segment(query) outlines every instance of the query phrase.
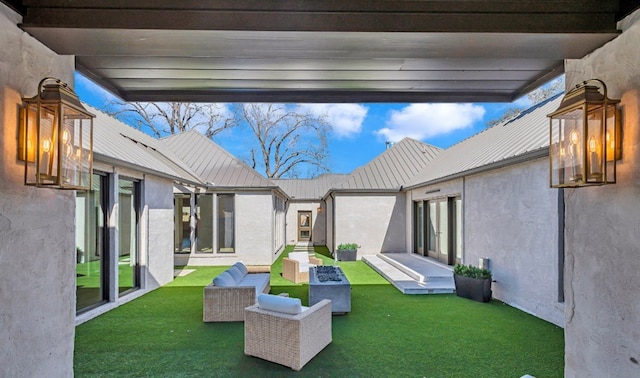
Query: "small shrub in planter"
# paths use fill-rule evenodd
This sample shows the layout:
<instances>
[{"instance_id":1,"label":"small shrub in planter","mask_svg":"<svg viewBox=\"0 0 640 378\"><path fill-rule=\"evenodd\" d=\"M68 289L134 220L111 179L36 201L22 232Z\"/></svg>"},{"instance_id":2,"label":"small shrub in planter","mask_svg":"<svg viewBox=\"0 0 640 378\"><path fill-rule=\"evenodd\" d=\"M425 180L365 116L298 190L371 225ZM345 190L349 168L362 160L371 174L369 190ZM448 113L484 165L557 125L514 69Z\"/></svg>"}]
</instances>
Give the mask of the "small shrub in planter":
<instances>
[{"instance_id":1,"label":"small shrub in planter","mask_svg":"<svg viewBox=\"0 0 640 378\"><path fill-rule=\"evenodd\" d=\"M343 243L338 245L337 252L337 261L355 261L357 257L357 251L358 245L355 243Z\"/></svg>"},{"instance_id":2,"label":"small shrub in planter","mask_svg":"<svg viewBox=\"0 0 640 378\"><path fill-rule=\"evenodd\" d=\"M487 302L491 300L492 293L491 290L492 275L490 271L486 269L482 269L471 265L466 265L456 264L454 267L454 278L456 289L456 293L458 296L482 302Z\"/></svg>"}]
</instances>

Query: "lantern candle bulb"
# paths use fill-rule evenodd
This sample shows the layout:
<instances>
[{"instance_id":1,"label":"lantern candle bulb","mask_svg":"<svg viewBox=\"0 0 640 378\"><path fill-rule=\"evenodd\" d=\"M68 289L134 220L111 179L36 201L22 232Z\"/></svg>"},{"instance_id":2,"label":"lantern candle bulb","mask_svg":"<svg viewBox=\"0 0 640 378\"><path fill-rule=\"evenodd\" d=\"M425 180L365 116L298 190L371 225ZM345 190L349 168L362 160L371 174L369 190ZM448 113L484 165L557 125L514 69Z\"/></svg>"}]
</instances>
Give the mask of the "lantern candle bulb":
<instances>
[{"instance_id":1,"label":"lantern candle bulb","mask_svg":"<svg viewBox=\"0 0 640 378\"><path fill-rule=\"evenodd\" d=\"M578 182L582 180L582 174L578 170L578 150L579 136L577 130L573 129L570 134L570 139L569 154L571 155L572 175L570 180L574 182Z\"/></svg>"},{"instance_id":2,"label":"lantern candle bulb","mask_svg":"<svg viewBox=\"0 0 640 378\"><path fill-rule=\"evenodd\" d=\"M590 174L593 178L600 175L599 161L599 157L597 151L597 143L594 137L589 138L590 161Z\"/></svg>"}]
</instances>

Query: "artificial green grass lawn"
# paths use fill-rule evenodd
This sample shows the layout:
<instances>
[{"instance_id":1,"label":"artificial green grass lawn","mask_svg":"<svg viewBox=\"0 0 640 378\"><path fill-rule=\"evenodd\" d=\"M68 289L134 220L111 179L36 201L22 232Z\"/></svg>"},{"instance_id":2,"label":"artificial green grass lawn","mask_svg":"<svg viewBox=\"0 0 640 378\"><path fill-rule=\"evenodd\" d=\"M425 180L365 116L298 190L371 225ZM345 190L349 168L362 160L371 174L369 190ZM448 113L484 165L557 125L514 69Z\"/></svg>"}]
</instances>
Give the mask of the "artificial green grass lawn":
<instances>
[{"instance_id":1,"label":"artificial green grass lawn","mask_svg":"<svg viewBox=\"0 0 640 378\"><path fill-rule=\"evenodd\" d=\"M352 284L352 312L332 318L333 341L298 373L286 367L244 355L244 331L242 322L224 323L202 323L202 288L226 267L186 267L197 270L192 273L77 327L76 334L74 367L76 376L159 377L311 376L318 377L519 377L527 373L539 377L563 377L564 336L563 329L494 300L490 303L480 303L450 295L404 295L362 262L338 262ZM308 284L298 284L282 279L280 258L272 267L271 293L286 292L308 303ZM316 255L321 255L327 265L334 263L325 249L316 249Z\"/></svg>"}]
</instances>

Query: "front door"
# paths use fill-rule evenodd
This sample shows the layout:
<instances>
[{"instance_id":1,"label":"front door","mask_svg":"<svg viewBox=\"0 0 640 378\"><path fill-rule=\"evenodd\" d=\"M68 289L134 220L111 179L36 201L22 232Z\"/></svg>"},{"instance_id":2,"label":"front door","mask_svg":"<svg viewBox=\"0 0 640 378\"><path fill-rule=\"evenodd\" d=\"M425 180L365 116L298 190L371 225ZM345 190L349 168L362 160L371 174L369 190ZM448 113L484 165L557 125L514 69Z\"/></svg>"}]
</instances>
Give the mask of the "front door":
<instances>
[{"instance_id":1,"label":"front door","mask_svg":"<svg viewBox=\"0 0 640 378\"><path fill-rule=\"evenodd\" d=\"M310 241L311 239L312 215L312 211L298 211L298 241Z\"/></svg>"}]
</instances>

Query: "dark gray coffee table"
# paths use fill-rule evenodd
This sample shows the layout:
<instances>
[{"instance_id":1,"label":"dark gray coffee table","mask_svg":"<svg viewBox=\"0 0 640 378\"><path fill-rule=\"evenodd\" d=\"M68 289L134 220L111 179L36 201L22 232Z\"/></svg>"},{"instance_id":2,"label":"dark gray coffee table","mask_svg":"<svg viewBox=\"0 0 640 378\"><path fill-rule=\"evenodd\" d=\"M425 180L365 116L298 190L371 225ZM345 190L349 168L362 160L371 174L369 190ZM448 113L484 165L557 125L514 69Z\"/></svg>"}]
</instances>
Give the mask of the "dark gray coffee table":
<instances>
[{"instance_id":1,"label":"dark gray coffee table","mask_svg":"<svg viewBox=\"0 0 640 378\"><path fill-rule=\"evenodd\" d=\"M309 273L309 306L312 306L324 299L331 299L332 314L344 314L350 312L351 306L350 283L342 271L340 267L334 266L319 266L310 268Z\"/></svg>"}]
</instances>

